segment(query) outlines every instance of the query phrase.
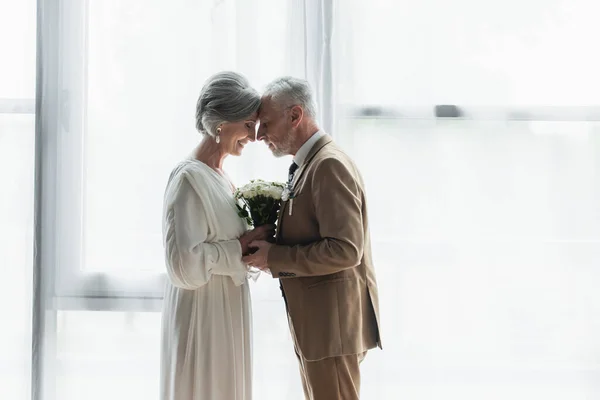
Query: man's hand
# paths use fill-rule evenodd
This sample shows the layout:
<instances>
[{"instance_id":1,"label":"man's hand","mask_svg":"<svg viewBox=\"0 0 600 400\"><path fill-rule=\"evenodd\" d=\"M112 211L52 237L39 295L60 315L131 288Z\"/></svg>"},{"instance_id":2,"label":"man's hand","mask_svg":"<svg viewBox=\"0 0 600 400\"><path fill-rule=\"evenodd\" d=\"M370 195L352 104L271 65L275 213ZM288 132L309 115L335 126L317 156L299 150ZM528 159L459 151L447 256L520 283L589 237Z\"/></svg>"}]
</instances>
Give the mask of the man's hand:
<instances>
[{"instance_id":1,"label":"man's hand","mask_svg":"<svg viewBox=\"0 0 600 400\"><path fill-rule=\"evenodd\" d=\"M275 230L275 225L263 225L251 230L246 232L239 238L240 244L242 248L242 254L244 255L248 254L251 247L253 247L249 244L255 241L260 241L265 240L274 236Z\"/></svg>"},{"instance_id":2,"label":"man's hand","mask_svg":"<svg viewBox=\"0 0 600 400\"><path fill-rule=\"evenodd\" d=\"M267 272L268 268L268 254L270 249L273 244L266 241L260 240L250 242L249 247L252 248L257 248L258 250L252 254L243 257L242 261L248 265L253 266L263 271Z\"/></svg>"}]
</instances>

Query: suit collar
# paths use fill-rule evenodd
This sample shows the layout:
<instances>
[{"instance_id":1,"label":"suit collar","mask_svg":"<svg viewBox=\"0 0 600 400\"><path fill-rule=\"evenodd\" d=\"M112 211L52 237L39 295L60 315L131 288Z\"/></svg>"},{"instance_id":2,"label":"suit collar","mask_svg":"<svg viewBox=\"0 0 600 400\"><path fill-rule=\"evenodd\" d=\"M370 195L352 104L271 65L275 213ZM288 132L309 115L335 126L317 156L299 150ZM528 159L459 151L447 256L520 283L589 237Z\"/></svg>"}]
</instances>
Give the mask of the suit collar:
<instances>
[{"instance_id":1,"label":"suit collar","mask_svg":"<svg viewBox=\"0 0 600 400\"><path fill-rule=\"evenodd\" d=\"M333 141L331 137L327 135L324 135L313 145L305 159L298 169L295 174L294 179L292 186L295 189L306 168L319 151L324 147Z\"/></svg>"},{"instance_id":2,"label":"suit collar","mask_svg":"<svg viewBox=\"0 0 600 400\"><path fill-rule=\"evenodd\" d=\"M298 166L302 166L306 161L308 156L312 149L319 140L327 134L323 131L319 130L313 134L299 149L294 157L294 161Z\"/></svg>"},{"instance_id":3,"label":"suit collar","mask_svg":"<svg viewBox=\"0 0 600 400\"><path fill-rule=\"evenodd\" d=\"M294 181L292 185L293 189L295 189L299 181L307 166L320 150L327 145L333 142L332 138L328 135L323 135L314 145L311 149L306 158L304 162L296 172L294 177ZM278 216L276 239L277 241L279 239L281 230L280 226L284 213L288 206L289 201L282 201L279 211Z\"/></svg>"}]
</instances>

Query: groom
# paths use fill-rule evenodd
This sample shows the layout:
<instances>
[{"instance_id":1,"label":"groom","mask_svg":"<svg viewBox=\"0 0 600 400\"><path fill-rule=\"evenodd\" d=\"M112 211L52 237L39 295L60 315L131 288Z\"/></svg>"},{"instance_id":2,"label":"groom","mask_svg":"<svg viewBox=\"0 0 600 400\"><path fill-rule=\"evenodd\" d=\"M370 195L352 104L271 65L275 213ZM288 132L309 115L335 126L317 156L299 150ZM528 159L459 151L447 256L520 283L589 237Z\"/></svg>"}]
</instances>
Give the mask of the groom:
<instances>
[{"instance_id":1,"label":"groom","mask_svg":"<svg viewBox=\"0 0 600 400\"><path fill-rule=\"evenodd\" d=\"M274 277L279 279L287 310L290 328L300 366L305 397L311 400L358 399L360 390L360 363L365 357L367 350L381 345L379 333L378 298L374 269L372 261L365 194L362 179L354 163L317 125L315 105L308 82L286 76L269 84L263 96L259 115L260 123L257 138L264 141L275 156L294 155L294 161L290 167L287 188L284 192L275 244L261 241L250 244L259 250L243 259L246 263L271 272Z\"/></svg>"}]
</instances>

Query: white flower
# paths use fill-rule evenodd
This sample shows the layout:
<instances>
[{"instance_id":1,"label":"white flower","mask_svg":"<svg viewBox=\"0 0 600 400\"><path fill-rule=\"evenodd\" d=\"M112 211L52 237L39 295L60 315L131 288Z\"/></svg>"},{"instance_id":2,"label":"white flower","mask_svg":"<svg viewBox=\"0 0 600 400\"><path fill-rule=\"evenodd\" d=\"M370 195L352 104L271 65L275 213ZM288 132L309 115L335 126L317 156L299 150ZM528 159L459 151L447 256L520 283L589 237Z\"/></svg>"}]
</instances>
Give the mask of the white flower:
<instances>
[{"instance_id":1,"label":"white flower","mask_svg":"<svg viewBox=\"0 0 600 400\"><path fill-rule=\"evenodd\" d=\"M268 182L261 180L253 180L247 184L239 188L235 193L235 197L238 201L237 207L239 216L248 224L258 226L265 224L274 224L277 219L277 214L281 203L282 193L285 187L284 183L274 182Z\"/></svg>"},{"instance_id":2,"label":"white flower","mask_svg":"<svg viewBox=\"0 0 600 400\"><path fill-rule=\"evenodd\" d=\"M238 197L240 195L246 199L249 199L259 195L272 198L277 200L281 200L281 194L284 188L284 184L277 182L267 182L263 180L258 179L252 181L238 189Z\"/></svg>"}]
</instances>

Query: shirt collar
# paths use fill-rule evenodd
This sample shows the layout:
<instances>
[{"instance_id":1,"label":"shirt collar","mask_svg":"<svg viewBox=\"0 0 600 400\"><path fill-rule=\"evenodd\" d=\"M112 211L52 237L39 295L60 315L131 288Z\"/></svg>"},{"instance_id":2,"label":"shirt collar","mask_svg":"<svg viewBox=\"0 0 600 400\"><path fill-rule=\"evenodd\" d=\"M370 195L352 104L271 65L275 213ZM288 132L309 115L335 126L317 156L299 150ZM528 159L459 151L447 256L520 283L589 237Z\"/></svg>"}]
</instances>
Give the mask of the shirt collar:
<instances>
[{"instance_id":1,"label":"shirt collar","mask_svg":"<svg viewBox=\"0 0 600 400\"><path fill-rule=\"evenodd\" d=\"M299 167L303 165L310 151L317 141L327 134L323 130L319 130L310 137L300 148L295 155L293 160Z\"/></svg>"}]
</instances>

